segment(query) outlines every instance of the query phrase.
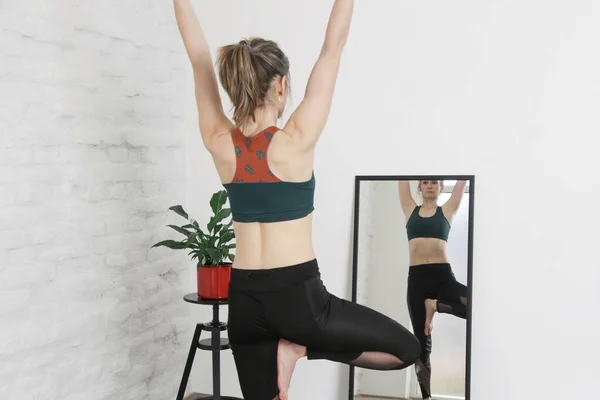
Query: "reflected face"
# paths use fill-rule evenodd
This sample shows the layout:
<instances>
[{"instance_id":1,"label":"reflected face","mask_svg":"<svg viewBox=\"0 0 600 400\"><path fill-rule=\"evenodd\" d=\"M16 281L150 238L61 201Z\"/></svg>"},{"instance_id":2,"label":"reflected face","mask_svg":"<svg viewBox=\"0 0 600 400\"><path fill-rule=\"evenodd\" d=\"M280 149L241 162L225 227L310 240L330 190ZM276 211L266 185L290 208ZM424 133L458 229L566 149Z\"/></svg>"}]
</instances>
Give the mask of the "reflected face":
<instances>
[{"instance_id":1,"label":"reflected face","mask_svg":"<svg viewBox=\"0 0 600 400\"><path fill-rule=\"evenodd\" d=\"M444 188L443 181L435 180L423 180L419 182L419 191L421 192L423 199L432 200L436 200L439 196L443 189Z\"/></svg>"}]
</instances>

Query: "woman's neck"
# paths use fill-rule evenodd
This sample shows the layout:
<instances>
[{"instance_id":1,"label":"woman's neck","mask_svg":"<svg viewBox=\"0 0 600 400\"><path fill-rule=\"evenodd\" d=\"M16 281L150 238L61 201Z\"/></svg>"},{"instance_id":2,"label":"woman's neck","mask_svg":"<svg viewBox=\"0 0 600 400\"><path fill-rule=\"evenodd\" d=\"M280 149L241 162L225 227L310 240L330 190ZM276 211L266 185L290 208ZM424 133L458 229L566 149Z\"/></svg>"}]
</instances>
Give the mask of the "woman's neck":
<instances>
[{"instance_id":1,"label":"woman's neck","mask_svg":"<svg viewBox=\"0 0 600 400\"><path fill-rule=\"evenodd\" d=\"M278 115L277 111L270 107L261 107L256 110L254 116L254 121L250 119L241 125L240 129L245 136L249 137L254 135L264 130L269 127L277 125Z\"/></svg>"},{"instance_id":2,"label":"woman's neck","mask_svg":"<svg viewBox=\"0 0 600 400\"><path fill-rule=\"evenodd\" d=\"M438 207L437 200L438 199L423 199L423 203L421 207L426 209L429 208L429 209Z\"/></svg>"}]
</instances>

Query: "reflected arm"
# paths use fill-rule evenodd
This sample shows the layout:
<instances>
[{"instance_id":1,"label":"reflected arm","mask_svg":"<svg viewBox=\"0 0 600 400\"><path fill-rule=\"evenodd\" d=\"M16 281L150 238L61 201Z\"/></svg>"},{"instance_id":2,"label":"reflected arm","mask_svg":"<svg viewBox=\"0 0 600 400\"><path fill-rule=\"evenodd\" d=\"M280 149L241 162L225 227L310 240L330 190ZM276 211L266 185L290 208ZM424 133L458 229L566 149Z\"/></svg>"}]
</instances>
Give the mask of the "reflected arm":
<instances>
[{"instance_id":1,"label":"reflected arm","mask_svg":"<svg viewBox=\"0 0 600 400\"><path fill-rule=\"evenodd\" d=\"M450 199L443 206L452 214L456 213L456 212L460 207L463 198L466 185L468 181L457 181L454 187Z\"/></svg>"},{"instance_id":2,"label":"reflected arm","mask_svg":"<svg viewBox=\"0 0 600 400\"><path fill-rule=\"evenodd\" d=\"M408 218L413 211L416 206L416 202L414 200L410 191L409 181L398 181L399 195L401 206L406 218Z\"/></svg>"}]
</instances>

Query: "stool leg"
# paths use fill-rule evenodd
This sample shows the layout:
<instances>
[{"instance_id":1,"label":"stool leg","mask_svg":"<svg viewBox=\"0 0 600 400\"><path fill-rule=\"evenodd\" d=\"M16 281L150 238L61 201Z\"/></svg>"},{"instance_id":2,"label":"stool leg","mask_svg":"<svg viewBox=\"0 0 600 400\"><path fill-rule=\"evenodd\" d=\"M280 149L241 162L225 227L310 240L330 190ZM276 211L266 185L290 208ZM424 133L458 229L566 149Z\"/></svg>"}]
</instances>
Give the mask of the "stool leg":
<instances>
[{"instance_id":1,"label":"stool leg","mask_svg":"<svg viewBox=\"0 0 600 400\"><path fill-rule=\"evenodd\" d=\"M176 400L183 400L189 377L194 359L196 351L197 350L202 328L200 324L197 324L193 338L188 355L187 360L178 393Z\"/></svg>"},{"instance_id":2,"label":"stool leg","mask_svg":"<svg viewBox=\"0 0 600 400\"><path fill-rule=\"evenodd\" d=\"M213 328L211 332L212 351L213 359L213 400L221 400L220 391L220 333L219 310L218 305L213 305Z\"/></svg>"}]
</instances>

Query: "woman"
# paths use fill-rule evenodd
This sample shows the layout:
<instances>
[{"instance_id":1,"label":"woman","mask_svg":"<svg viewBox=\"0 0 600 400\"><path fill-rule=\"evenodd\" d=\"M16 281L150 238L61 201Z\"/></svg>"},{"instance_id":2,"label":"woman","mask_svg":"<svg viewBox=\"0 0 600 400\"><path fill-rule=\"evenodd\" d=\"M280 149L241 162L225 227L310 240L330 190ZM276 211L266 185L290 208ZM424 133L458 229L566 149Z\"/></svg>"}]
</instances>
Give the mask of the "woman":
<instances>
[{"instance_id":1,"label":"woman","mask_svg":"<svg viewBox=\"0 0 600 400\"><path fill-rule=\"evenodd\" d=\"M212 156L219 176L228 192L237 243L229 290L228 333L243 395L246 400L286 400L290 380L297 360L303 357L329 360L366 368L386 370L406 368L415 362L420 352L419 342L409 331L393 320L368 308L338 298L328 293L322 282L313 250L311 233L314 190L313 158L315 146L328 117L343 49L348 35L354 2L350 0L336 0L331 13L322 50L307 84L304 98L282 130L275 126L284 109L289 88L289 61L275 42L257 38L248 39L219 49L217 63L219 78L234 107L232 123L223 111L208 44L188 0L174 0L176 16L182 38L193 68L200 129L204 145Z\"/></svg>"},{"instance_id":2,"label":"woman","mask_svg":"<svg viewBox=\"0 0 600 400\"><path fill-rule=\"evenodd\" d=\"M455 185L450 199L441 206L438 205L438 199L444 187L443 181L433 180L423 180L419 182L418 188L423 200L422 206L418 206L412 197L408 181L399 181L399 193L402 209L406 218L406 227L409 244L409 272L407 302L413 328L422 348L421 354L415 365L423 399L431 400L430 378L431 374L430 356L431 352L431 334L433 327L433 317L436 312L451 314L466 319L467 287L456 281L448 260L446 245L452 221L462 201L466 181L458 181Z\"/></svg>"}]
</instances>

